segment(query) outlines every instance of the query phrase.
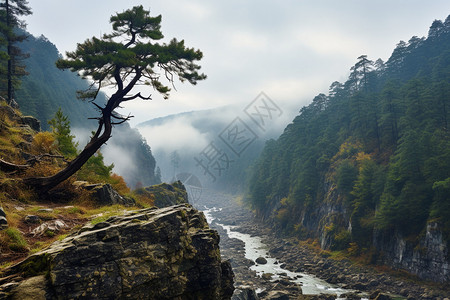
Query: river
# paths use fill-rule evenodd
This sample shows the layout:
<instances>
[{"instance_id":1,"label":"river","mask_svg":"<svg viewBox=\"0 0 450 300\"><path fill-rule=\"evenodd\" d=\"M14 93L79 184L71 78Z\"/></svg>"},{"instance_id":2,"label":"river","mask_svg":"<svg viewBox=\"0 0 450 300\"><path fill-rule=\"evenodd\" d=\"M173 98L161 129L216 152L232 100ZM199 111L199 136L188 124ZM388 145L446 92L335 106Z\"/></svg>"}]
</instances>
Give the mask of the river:
<instances>
[{"instance_id":1,"label":"river","mask_svg":"<svg viewBox=\"0 0 450 300\"><path fill-rule=\"evenodd\" d=\"M275 281L283 279L301 286L302 294L307 295L332 294L337 295L337 299L346 299L342 295L356 292L354 291L341 288L337 285L333 285L312 275L301 272L293 272L283 268L283 262L271 257L267 250L267 245L264 244L261 237L239 232L239 225L226 225L220 223L220 219L215 215L223 209L215 207L211 208L204 206L203 211L207 219L208 223L220 226L224 229L229 238L233 238L243 241L245 245L245 258L255 262L260 256L266 259L268 263L262 264L254 264L249 268L255 271L257 276L262 277L265 273L267 277L271 276L271 281ZM257 292L261 292L265 289L259 286L254 287ZM367 299L362 297L359 299Z\"/></svg>"}]
</instances>

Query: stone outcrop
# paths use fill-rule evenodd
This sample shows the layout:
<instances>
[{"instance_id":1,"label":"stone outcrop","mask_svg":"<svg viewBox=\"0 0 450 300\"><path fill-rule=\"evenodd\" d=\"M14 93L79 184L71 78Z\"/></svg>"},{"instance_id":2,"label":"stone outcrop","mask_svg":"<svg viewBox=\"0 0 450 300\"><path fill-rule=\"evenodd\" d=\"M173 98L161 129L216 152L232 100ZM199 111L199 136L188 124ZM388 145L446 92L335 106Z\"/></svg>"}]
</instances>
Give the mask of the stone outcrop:
<instances>
[{"instance_id":1,"label":"stone outcrop","mask_svg":"<svg viewBox=\"0 0 450 300\"><path fill-rule=\"evenodd\" d=\"M28 126L33 130L37 132L41 131L41 126L40 122L37 118L30 116L24 116L20 118L20 122L24 125Z\"/></svg>"},{"instance_id":2,"label":"stone outcrop","mask_svg":"<svg viewBox=\"0 0 450 300\"><path fill-rule=\"evenodd\" d=\"M441 283L450 281L450 266L449 251L447 243L443 238L442 229L437 223L431 221L424 230L424 235L419 236L415 239L408 238L397 232L373 232L373 245L377 253L377 263L385 264L396 269L402 269L423 279ZM309 209L305 209L299 212L304 238L314 238L318 240L322 249L329 250L334 250L333 246L339 245L339 241L335 240L337 236L345 236L346 232L349 238L352 230L351 213L346 206L335 185L330 183L324 183L324 200ZM279 224L275 220L280 207L276 207L266 212L267 215L263 216L266 223L271 225L273 229L280 230ZM351 240L349 239L342 244L346 244Z\"/></svg>"},{"instance_id":3,"label":"stone outcrop","mask_svg":"<svg viewBox=\"0 0 450 300\"><path fill-rule=\"evenodd\" d=\"M171 184L164 183L143 188L136 191L135 193L150 194L154 201L154 205L158 207L165 207L173 205L183 204L188 203L188 195L186 190L184 186L181 181L177 181Z\"/></svg>"},{"instance_id":4,"label":"stone outcrop","mask_svg":"<svg viewBox=\"0 0 450 300\"><path fill-rule=\"evenodd\" d=\"M19 112L13 107L9 105L4 105L0 106L0 114L3 118L8 117L10 121L14 121L21 125L26 126L27 126L31 129L36 132L39 132L41 129L40 121L34 117L30 116L21 116ZM2 98L0 96L0 101L4 101L7 102Z\"/></svg>"},{"instance_id":5,"label":"stone outcrop","mask_svg":"<svg viewBox=\"0 0 450 300\"><path fill-rule=\"evenodd\" d=\"M233 274L229 263L221 261L218 243L219 237L216 231L210 229L203 214L188 205L180 205L160 209L152 208L134 211L120 216L113 217L104 222L83 227L79 232L53 244L50 248L31 256L24 261L8 269L3 276L10 276L10 280L5 281L0 289L0 299L230 299L233 292ZM24 279L14 281L14 274L18 274Z\"/></svg>"},{"instance_id":6,"label":"stone outcrop","mask_svg":"<svg viewBox=\"0 0 450 300\"><path fill-rule=\"evenodd\" d=\"M92 192L94 201L97 205L104 206L113 205L118 204L126 206L134 206L136 203L134 199L128 197L122 196L115 190L113 188L110 184L90 184L84 181L78 181L74 184L80 187Z\"/></svg>"},{"instance_id":7,"label":"stone outcrop","mask_svg":"<svg viewBox=\"0 0 450 300\"><path fill-rule=\"evenodd\" d=\"M443 240L442 231L439 225L433 221L427 224L425 236L421 238L418 244L404 238L397 233L375 233L374 246L382 253L381 258L383 262L398 268L405 269L419 277L437 282L450 282L450 264L448 258L448 250L446 242Z\"/></svg>"}]
</instances>

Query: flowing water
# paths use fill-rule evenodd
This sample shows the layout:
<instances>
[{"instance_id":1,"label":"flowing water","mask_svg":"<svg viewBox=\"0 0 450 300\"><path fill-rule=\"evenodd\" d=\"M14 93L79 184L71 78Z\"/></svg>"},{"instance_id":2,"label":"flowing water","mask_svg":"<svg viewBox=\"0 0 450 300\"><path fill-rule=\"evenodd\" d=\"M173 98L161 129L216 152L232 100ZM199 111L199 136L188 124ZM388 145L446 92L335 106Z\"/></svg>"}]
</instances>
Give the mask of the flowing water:
<instances>
[{"instance_id":1,"label":"flowing water","mask_svg":"<svg viewBox=\"0 0 450 300\"><path fill-rule=\"evenodd\" d=\"M300 272L292 272L281 267L282 263L269 255L266 245L262 242L262 238L257 236L252 236L248 234L239 232L239 226L224 225L217 222L221 220L216 220L217 225L223 227L229 237L239 239L245 243L245 258L255 261L259 257L263 257L267 260L267 264L256 264L250 267L252 270L256 271L257 275L261 277L264 273L268 274L272 274L272 280L275 280L283 278L301 285L303 294L307 295L330 294L334 294L338 295L338 299L344 299L339 297L341 295L353 291L340 288L339 286L330 284L314 276ZM209 209L207 208L203 211L208 222L210 225L215 219L214 212L222 210L214 207Z\"/></svg>"}]
</instances>

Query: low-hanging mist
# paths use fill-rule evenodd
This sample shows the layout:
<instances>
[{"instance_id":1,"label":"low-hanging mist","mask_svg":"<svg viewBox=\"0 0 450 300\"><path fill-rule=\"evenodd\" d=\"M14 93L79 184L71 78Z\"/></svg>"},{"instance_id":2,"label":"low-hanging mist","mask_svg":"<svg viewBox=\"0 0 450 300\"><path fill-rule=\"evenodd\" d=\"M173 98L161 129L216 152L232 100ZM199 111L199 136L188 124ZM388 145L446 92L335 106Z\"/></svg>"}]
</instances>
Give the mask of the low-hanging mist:
<instances>
[{"instance_id":1,"label":"low-hanging mist","mask_svg":"<svg viewBox=\"0 0 450 300\"><path fill-rule=\"evenodd\" d=\"M215 109L189 112L153 119L138 125L138 130L150 144L157 163L161 170L162 180L170 182L177 179L177 174L184 173L190 173L198 177L204 186L225 188L230 186L234 190L243 188L246 176L246 170L258 156L266 140L278 137L281 132L296 111L288 109L286 113L281 108L278 116L267 120L265 128L260 129L244 111L251 101L240 106L228 106ZM234 153L223 138L226 132L234 123L237 119L254 133L255 140L238 155ZM210 163L207 169L205 164L208 159L217 158L223 167L218 173L219 164Z\"/></svg>"}]
</instances>

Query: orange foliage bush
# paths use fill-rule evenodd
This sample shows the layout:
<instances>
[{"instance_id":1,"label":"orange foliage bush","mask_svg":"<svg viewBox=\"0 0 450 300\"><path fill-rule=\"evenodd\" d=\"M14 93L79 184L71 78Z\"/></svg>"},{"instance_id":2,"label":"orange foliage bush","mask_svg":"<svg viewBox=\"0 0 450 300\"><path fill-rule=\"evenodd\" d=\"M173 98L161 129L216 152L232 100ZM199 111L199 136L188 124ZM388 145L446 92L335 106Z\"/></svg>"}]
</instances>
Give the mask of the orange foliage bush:
<instances>
[{"instance_id":1,"label":"orange foliage bush","mask_svg":"<svg viewBox=\"0 0 450 300\"><path fill-rule=\"evenodd\" d=\"M46 153L53 154L57 151L57 146L55 142L56 141L55 137L52 133L48 132L38 132L34 137L31 147L31 152L34 154L41 154Z\"/></svg>"},{"instance_id":2,"label":"orange foliage bush","mask_svg":"<svg viewBox=\"0 0 450 300\"><path fill-rule=\"evenodd\" d=\"M123 177L115 173L113 173L110 178L110 183L115 190L120 194L122 195L130 193L130 190L125 181Z\"/></svg>"},{"instance_id":3,"label":"orange foliage bush","mask_svg":"<svg viewBox=\"0 0 450 300\"><path fill-rule=\"evenodd\" d=\"M133 191L133 195L132 196L137 200L138 204L145 206L153 206L154 204L155 198L153 194L147 191L143 188L139 189L137 189Z\"/></svg>"}]
</instances>

